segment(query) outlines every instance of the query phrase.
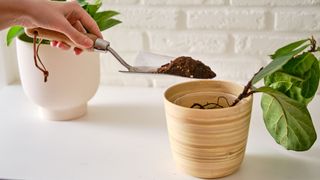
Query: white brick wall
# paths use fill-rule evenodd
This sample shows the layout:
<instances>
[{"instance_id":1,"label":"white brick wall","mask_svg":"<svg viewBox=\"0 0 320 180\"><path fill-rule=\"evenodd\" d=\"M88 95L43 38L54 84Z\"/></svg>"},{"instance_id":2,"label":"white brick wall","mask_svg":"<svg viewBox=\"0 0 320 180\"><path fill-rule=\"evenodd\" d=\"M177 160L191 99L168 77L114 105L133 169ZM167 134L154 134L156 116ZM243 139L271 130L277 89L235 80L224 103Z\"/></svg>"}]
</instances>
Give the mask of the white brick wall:
<instances>
[{"instance_id":1,"label":"white brick wall","mask_svg":"<svg viewBox=\"0 0 320 180\"><path fill-rule=\"evenodd\" d=\"M187 17L187 29L201 29L222 30L260 30L266 28L266 18L265 11L260 9L242 9L240 10L236 8L214 8L206 7L208 8L194 9L189 9L186 11Z\"/></svg>"},{"instance_id":2,"label":"white brick wall","mask_svg":"<svg viewBox=\"0 0 320 180\"><path fill-rule=\"evenodd\" d=\"M217 78L245 82L262 66L268 62L268 55L278 48L286 43L315 35L320 42L320 0L105 0L103 8L118 10L121 14L118 18L122 20L122 24L105 33L105 38L110 40L112 46L131 63L139 51L149 51L172 56L185 55L191 55L195 58L203 61L211 66L218 74ZM180 80L168 77L161 77L122 74L117 72L121 67L111 56L101 56L109 62L105 64L104 82L108 84L134 85L136 81L138 85L162 87Z\"/></svg>"},{"instance_id":3,"label":"white brick wall","mask_svg":"<svg viewBox=\"0 0 320 180\"><path fill-rule=\"evenodd\" d=\"M278 31L289 31L310 32L319 32L320 30L320 8L318 8L318 9L310 11L311 10L305 11L307 10L298 10L284 11L286 12L280 11L275 13L275 30Z\"/></svg>"},{"instance_id":4,"label":"white brick wall","mask_svg":"<svg viewBox=\"0 0 320 180\"><path fill-rule=\"evenodd\" d=\"M269 61L268 55L281 46L289 42L309 37L314 34L320 44L320 0L104 0L103 9L112 9L117 10L122 14L117 17L124 23L103 33L105 38L111 42L111 46L116 50L131 64L140 63L134 60L139 51L153 52L174 57L182 55L188 55L200 60L211 66L217 74L217 79L223 79L241 82L246 82L258 69ZM120 74L117 70L124 69L111 55L101 55L102 63L102 84L164 87L184 79L165 76L139 75ZM6 67L6 71L10 72L8 77L0 76L0 87L5 83L10 82L17 74L15 62L6 60L14 57L13 47L7 48L2 44L0 58L0 74L4 72L1 68ZM150 60L149 64L159 66L161 63ZM3 44L5 31L1 31L1 36Z\"/></svg>"}]
</instances>

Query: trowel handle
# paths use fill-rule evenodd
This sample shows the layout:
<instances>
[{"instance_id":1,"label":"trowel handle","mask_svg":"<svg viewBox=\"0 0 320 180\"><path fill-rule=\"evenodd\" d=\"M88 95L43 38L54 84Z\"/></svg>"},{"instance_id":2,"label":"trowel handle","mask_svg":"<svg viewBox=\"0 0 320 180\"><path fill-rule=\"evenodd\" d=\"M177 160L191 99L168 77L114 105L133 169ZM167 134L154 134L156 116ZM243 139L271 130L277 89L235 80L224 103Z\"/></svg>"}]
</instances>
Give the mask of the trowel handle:
<instances>
[{"instance_id":1,"label":"trowel handle","mask_svg":"<svg viewBox=\"0 0 320 180\"><path fill-rule=\"evenodd\" d=\"M72 46L76 46L67 36L59 32L54 31L46 29L40 28L34 28L32 29L27 29L25 30L27 35L31 37L33 37L36 33L37 35L37 37L49 40L54 40L64 42ZM96 35L88 33L84 34L89 37L95 43L98 37Z\"/></svg>"}]
</instances>

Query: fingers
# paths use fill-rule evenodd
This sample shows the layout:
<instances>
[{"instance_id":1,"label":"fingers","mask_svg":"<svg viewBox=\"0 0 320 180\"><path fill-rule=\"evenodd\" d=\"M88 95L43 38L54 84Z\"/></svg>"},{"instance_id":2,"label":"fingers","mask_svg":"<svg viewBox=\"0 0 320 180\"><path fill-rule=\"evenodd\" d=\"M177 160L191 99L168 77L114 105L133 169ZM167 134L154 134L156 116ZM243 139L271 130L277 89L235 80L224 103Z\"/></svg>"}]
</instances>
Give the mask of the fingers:
<instances>
[{"instance_id":1,"label":"fingers","mask_svg":"<svg viewBox=\"0 0 320 180\"><path fill-rule=\"evenodd\" d=\"M53 41L50 43L51 46L61 48L59 49L68 50L72 47L71 46L63 42Z\"/></svg>"},{"instance_id":2,"label":"fingers","mask_svg":"<svg viewBox=\"0 0 320 180\"><path fill-rule=\"evenodd\" d=\"M64 25L65 26L61 30L71 40L76 46L84 49L91 48L93 45L93 41L83 33L78 31L78 30L73 27L66 19Z\"/></svg>"},{"instance_id":3,"label":"fingers","mask_svg":"<svg viewBox=\"0 0 320 180\"><path fill-rule=\"evenodd\" d=\"M61 49L66 50L70 49L70 46L67 44L62 42L56 41L52 41L50 42L51 46L60 48ZM81 32L85 33L86 31L85 29L80 22L81 21L77 21L74 25L75 28L80 32ZM74 47L74 51L75 55L79 55L84 51L80 48Z\"/></svg>"},{"instance_id":4,"label":"fingers","mask_svg":"<svg viewBox=\"0 0 320 180\"><path fill-rule=\"evenodd\" d=\"M55 41L51 41L50 44L52 47L57 47L64 50L69 50L71 48L68 44L61 42ZM74 51L75 55L80 55L83 51L82 49L75 47L74 46Z\"/></svg>"},{"instance_id":5,"label":"fingers","mask_svg":"<svg viewBox=\"0 0 320 180\"><path fill-rule=\"evenodd\" d=\"M87 33L86 29L85 29L79 20L77 20L73 26L79 31L85 33Z\"/></svg>"},{"instance_id":6,"label":"fingers","mask_svg":"<svg viewBox=\"0 0 320 180\"><path fill-rule=\"evenodd\" d=\"M51 41L50 44L52 47L56 47L58 43L58 41Z\"/></svg>"},{"instance_id":7,"label":"fingers","mask_svg":"<svg viewBox=\"0 0 320 180\"><path fill-rule=\"evenodd\" d=\"M77 8L76 10L76 13L81 23L90 33L94 34L100 38L102 38L102 35L99 28L97 24L91 16L81 7L79 6L81 8Z\"/></svg>"},{"instance_id":8,"label":"fingers","mask_svg":"<svg viewBox=\"0 0 320 180\"><path fill-rule=\"evenodd\" d=\"M84 51L82 49L75 47L74 50L75 55L79 55Z\"/></svg>"},{"instance_id":9,"label":"fingers","mask_svg":"<svg viewBox=\"0 0 320 180\"><path fill-rule=\"evenodd\" d=\"M66 35L78 48L74 49L75 53L78 54L83 51L79 49L85 49L92 48L94 42L88 37L84 33L87 31L99 37L103 37L96 23L92 17L75 1L73 2L67 3L60 7L63 12L63 16L55 16L57 24L52 29L56 31L60 32ZM65 43L58 43L53 41L51 44L54 46L57 46L63 49L71 48L69 46L67 47ZM58 4L61 5L63 4Z\"/></svg>"}]
</instances>

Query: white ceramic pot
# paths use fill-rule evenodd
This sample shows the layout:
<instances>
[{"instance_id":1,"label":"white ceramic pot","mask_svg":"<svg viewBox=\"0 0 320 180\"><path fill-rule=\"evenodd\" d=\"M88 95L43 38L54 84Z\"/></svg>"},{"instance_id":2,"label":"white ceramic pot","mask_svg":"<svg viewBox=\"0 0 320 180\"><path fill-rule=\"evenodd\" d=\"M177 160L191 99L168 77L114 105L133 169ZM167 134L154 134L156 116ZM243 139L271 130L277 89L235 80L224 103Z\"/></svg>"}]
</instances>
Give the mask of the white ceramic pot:
<instances>
[{"instance_id":1,"label":"white ceramic pot","mask_svg":"<svg viewBox=\"0 0 320 180\"><path fill-rule=\"evenodd\" d=\"M40 107L40 112L43 118L53 120L67 120L79 118L85 114L87 109L87 102L93 97L97 90L100 80L100 67L99 54L92 52L85 52L78 56L74 55L72 51L64 51L57 48L53 48L48 45L41 45L39 52L40 58L49 72L48 80L45 84L44 80L43 73L35 67L33 56L33 48L32 44L17 39L17 52L20 77L23 88L27 96L36 104Z\"/></svg>"}]
</instances>

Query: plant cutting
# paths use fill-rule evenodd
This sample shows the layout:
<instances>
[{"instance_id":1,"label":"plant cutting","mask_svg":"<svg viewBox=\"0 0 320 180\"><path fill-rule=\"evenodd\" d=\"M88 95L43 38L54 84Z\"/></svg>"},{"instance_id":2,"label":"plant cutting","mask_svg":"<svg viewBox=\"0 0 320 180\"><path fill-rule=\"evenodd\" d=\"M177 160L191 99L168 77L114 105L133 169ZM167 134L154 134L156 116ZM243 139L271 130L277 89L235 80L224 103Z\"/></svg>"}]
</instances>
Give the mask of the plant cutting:
<instances>
[{"instance_id":1,"label":"plant cutting","mask_svg":"<svg viewBox=\"0 0 320 180\"><path fill-rule=\"evenodd\" d=\"M244 87L231 82L210 80L193 81L174 85L165 91L165 109L171 146L176 163L185 171L194 176L205 178L215 178L225 176L234 172L239 168L244 156L251 112L253 93L263 93L261 100L261 105L263 112L263 118L267 129L276 142L289 150L300 151L305 151L311 148L317 137L307 106L314 97L318 89L320 76L319 61L314 53L320 51L313 37L294 42L276 50L274 54L270 56L272 60L266 67L260 69ZM264 86L256 87L257 82L264 80Z\"/></svg>"},{"instance_id":2,"label":"plant cutting","mask_svg":"<svg viewBox=\"0 0 320 180\"><path fill-rule=\"evenodd\" d=\"M9 29L7 36L7 44L10 45L14 38L17 37L17 53L20 76L22 87L29 98L40 107L40 112L45 119L62 120L74 119L84 115L87 108L87 102L95 93L98 87L100 79L100 59L98 53L90 52L83 52L80 56L76 56L70 51L62 51L58 49L50 47L49 41L38 39L36 35L32 38L28 37L25 33L22 27L16 26ZM83 9L85 9L96 22L101 32L120 23L122 23L113 17L119 14L117 11L99 11L102 5L102 0L97 0L92 3L82 0L78 0Z\"/></svg>"}]
</instances>

